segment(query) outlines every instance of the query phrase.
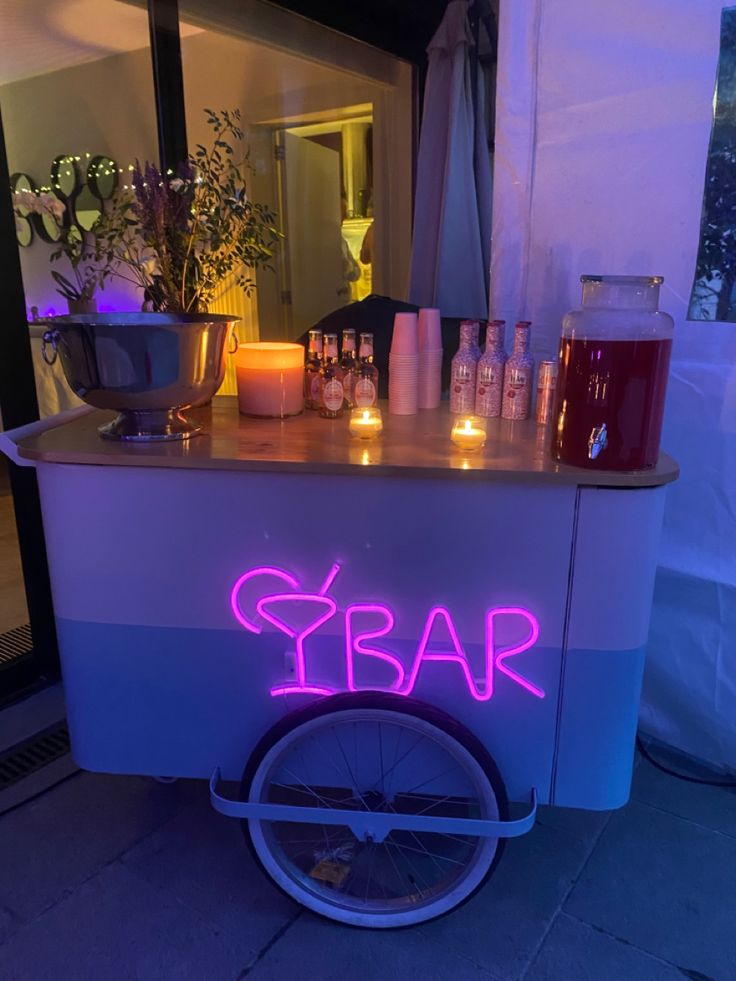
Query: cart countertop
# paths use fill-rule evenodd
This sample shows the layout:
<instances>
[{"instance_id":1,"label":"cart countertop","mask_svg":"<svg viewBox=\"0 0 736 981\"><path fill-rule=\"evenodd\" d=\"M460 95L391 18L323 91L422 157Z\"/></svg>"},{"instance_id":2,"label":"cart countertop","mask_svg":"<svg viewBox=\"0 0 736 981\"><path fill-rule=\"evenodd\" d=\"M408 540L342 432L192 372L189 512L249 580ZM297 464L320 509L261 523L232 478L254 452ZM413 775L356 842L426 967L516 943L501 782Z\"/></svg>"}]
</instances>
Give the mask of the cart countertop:
<instances>
[{"instance_id":1,"label":"cart countertop","mask_svg":"<svg viewBox=\"0 0 736 981\"><path fill-rule=\"evenodd\" d=\"M46 463L246 471L420 477L630 488L660 486L678 478L678 464L663 453L654 469L635 472L589 471L557 464L549 456L549 433L532 420L515 422L499 419L488 419L488 437L483 451L467 454L455 448L449 437L453 419L446 405L414 416L391 416L383 404L384 430L380 438L367 442L350 437L347 417L328 421L310 413L283 420L245 418L238 413L236 397L216 397L210 407L190 411L205 427L205 433L188 441L138 444L101 440L96 429L114 416L111 412L91 411L62 424L18 440L19 456Z\"/></svg>"}]
</instances>

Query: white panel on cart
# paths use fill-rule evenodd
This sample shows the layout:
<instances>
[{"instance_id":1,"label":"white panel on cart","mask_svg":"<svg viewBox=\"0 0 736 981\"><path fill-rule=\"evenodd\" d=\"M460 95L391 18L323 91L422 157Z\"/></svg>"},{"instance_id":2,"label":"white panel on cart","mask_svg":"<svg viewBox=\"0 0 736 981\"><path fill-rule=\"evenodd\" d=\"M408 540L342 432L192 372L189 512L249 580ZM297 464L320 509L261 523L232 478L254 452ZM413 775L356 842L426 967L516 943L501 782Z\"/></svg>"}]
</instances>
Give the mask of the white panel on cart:
<instances>
[{"instance_id":1,"label":"white panel on cart","mask_svg":"<svg viewBox=\"0 0 736 981\"><path fill-rule=\"evenodd\" d=\"M617 490L589 488L580 492L568 633L563 672L560 721L553 796L556 804L606 809L620 806L628 800L633 758L632 750L636 728L665 488Z\"/></svg>"},{"instance_id":2,"label":"white panel on cart","mask_svg":"<svg viewBox=\"0 0 736 981\"><path fill-rule=\"evenodd\" d=\"M347 688L345 609L353 603L384 604L395 614L395 625L377 644L403 661L409 675L431 608L446 609L465 649L479 690L484 693L488 611L521 607L539 626L534 644L492 670L492 698L475 699L458 662L423 663L412 695L437 705L475 732L495 757L512 796L522 798L536 785L542 802L548 798L557 724L558 692L576 487L449 480L252 473L56 465L40 468L53 588L62 644L63 668L75 695L69 712L75 751L87 768L207 776L218 763L229 780L237 777L255 743L271 722L311 696L273 696L270 689L292 683L294 641L265 621L258 636L237 622L230 602L233 585L246 571L266 566L281 569L298 582L299 592L317 592L334 565L340 568L328 590L338 612L306 641L308 683L343 691ZM500 652L514 646L530 624L523 616L503 614L494 623L494 648ZM430 651L451 648L446 621L440 616L431 634ZM242 596L243 612L253 616L257 596ZM136 663L135 672L125 671L126 657ZM99 739L100 725L112 737Z\"/></svg>"}]
</instances>

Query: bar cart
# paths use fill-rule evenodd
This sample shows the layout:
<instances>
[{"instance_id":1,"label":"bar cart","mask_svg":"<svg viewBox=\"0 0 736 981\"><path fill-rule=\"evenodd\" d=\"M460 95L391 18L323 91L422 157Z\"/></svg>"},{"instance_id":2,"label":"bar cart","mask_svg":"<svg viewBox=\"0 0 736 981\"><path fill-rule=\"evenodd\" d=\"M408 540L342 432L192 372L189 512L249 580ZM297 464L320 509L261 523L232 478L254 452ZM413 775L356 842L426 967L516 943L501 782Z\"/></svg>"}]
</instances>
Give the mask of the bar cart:
<instances>
[{"instance_id":1,"label":"bar cart","mask_svg":"<svg viewBox=\"0 0 736 981\"><path fill-rule=\"evenodd\" d=\"M636 724L665 488L678 475L675 463L663 454L655 468L637 473L589 472L551 463L544 432L532 422L491 421L484 452L464 455L449 442L451 420L446 410L389 418L382 438L365 443L350 439L346 420L308 417L256 422L239 417L235 399L221 398L198 412L208 434L184 443L120 444L100 441L97 430L110 414L84 409L0 436L3 451L20 465L36 467L39 480L73 750L77 764L92 771L208 778L214 808L241 821L247 842L264 870L285 893L317 912L347 924L380 928L416 924L446 913L471 896L496 868L505 839L530 830L538 803L594 809L619 808L629 795ZM508 801L528 801L525 817L510 820Z\"/></svg>"}]
</instances>

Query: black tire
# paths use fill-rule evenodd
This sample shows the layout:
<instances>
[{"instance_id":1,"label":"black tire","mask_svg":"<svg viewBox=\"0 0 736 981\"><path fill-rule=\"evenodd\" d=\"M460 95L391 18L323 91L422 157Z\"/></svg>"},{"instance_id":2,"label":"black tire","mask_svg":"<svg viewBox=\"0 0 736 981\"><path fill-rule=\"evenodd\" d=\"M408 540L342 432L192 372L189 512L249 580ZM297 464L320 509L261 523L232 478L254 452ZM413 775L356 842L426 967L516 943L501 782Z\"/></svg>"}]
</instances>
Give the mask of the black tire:
<instances>
[{"instance_id":1,"label":"black tire","mask_svg":"<svg viewBox=\"0 0 736 981\"><path fill-rule=\"evenodd\" d=\"M472 755L483 771L496 797L500 820L509 820L508 800L503 780L493 759L480 741L465 727L446 713L428 704L415 699L384 692L368 691L343 693L322 698L286 716L270 729L258 743L247 762L240 784L238 796L240 800L247 800L253 779L263 759L275 744L293 729L306 722L345 709L382 709L417 717L442 730L452 737ZM495 872L505 847L506 839L499 837L494 857L484 877L470 893L450 910L428 918L424 922L441 918L459 908L475 896ZM295 901L272 877L264 866L251 838L248 820L244 819L240 823L248 849L265 877L286 897ZM407 929L410 927L401 925L388 929ZM352 926L357 929L371 927Z\"/></svg>"}]
</instances>

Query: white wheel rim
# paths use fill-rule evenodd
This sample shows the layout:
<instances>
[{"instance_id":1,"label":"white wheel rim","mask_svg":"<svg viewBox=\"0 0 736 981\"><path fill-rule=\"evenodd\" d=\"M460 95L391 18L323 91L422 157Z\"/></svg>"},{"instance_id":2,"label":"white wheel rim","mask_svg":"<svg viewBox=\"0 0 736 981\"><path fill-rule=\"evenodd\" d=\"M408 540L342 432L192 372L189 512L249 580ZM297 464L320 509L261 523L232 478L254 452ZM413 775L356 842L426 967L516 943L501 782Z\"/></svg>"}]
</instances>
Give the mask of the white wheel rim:
<instances>
[{"instance_id":1,"label":"white wheel rim","mask_svg":"<svg viewBox=\"0 0 736 981\"><path fill-rule=\"evenodd\" d=\"M272 794L288 793L292 803L345 806L347 794L350 806L373 810L395 809L418 814L417 801L425 811L452 813L459 807L472 807L476 816L495 821L499 818L498 802L488 777L474 756L448 732L416 716L394 710L355 708L318 716L289 731L268 750L255 772L249 794L251 801L275 800ZM301 904L332 919L358 926L397 927L426 921L449 911L470 895L482 881L496 856L498 839L394 832L382 843L360 843L346 829L316 825L298 825L250 820L248 824L254 847L266 871L281 888ZM364 775L378 772L365 762L369 754L366 744L367 726L375 726L373 743L380 746L381 788L368 787ZM417 787L401 788L413 766L428 759L431 773L432 754L449 765L429 783L419 767ZM344 760L336 765L325 750L334 738L338 746L351 731L356 745L340 746ZM334 790L324 792L326 772L334 782L340 774L344 783L355 782L356 788L343 788L337 801ZM311 767L323 782L301 780ZM447 784L464 789L461 797L446 794ZM414 742L405 744L409 752L400 754L401 740L408 734ZM397 785L389 788L387 776ZM392 748L391 736L399 740ZM358 726L364 727L358 741Z\"/></svg>"}]
</instances>

